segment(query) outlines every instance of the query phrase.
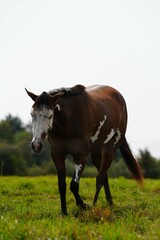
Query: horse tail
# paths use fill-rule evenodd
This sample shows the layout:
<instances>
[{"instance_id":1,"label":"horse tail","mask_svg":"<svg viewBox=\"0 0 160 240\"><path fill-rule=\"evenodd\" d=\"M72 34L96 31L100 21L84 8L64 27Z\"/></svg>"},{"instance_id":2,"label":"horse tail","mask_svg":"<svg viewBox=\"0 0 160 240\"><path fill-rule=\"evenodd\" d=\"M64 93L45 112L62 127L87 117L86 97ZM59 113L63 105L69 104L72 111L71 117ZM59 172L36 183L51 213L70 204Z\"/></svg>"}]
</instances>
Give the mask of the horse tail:
<instances>
[{"instance_id":1,"label":"horse tail","mask_svg":"<svg viewBox=\"0 0 160 240\"><path fill-rule=\"evenodd\" d=\"M125 163L128 168L135 179L138 183L139 185L143 185L143 178L144 180L140 166L136 160L135 159L127 142L126 138L125 137L119 148Z\"/></svg>"}]
</instances>

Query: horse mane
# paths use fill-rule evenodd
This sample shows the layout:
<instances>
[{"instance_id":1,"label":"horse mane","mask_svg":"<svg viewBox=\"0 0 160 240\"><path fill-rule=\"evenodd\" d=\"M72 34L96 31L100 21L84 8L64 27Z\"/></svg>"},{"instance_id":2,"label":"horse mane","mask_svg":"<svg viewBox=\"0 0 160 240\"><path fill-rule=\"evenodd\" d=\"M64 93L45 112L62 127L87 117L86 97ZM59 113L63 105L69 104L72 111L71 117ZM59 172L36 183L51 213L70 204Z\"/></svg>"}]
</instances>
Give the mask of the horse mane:
<instances>
[{"instance_id":1,"label":"horse mane","mask_svg":"<svg viewBox=\"0 0 160 240\"><path fill-rule=\"evenodd\" d=\"M39 95L35 102L33 106L35 109L38 109L42 107L42 106L46 106L47 108L51 108L52 106L52 104L49 98L48 99L48 94L45 92L41 92L43 93Z\"/></svg>"},{"instance_id":2,"label":"horse mane","mask_svg":"<svg viewBox=\"0 0 160 240\"><path fill-rule=\"evenodd\" d=\"M77 95L81 93L81 92L85 90L85 87L82 85L75 85L74 87L68 88L64 88L64 87L52 90L47 93L50 94L52 96L58 93L64 92L63 97L67 96L65 97Z\"/></svg>"},{"instance_id":3,"label":"horse mane","mask_svg":"<svg viewBox=\"0 0 160 240\"><path fill-rule=\"evenodd\" d=\"M42 107L42 106L46 106L48 108L52 108L52 103L49 97L48 98L48 93L50 96L54 96L55 94L63 92L64 94L62 95L67 97L70 96L74 96L80 94L83 90L84 92L85 87L82 85L76 85L76 86L69 88L61 88L52 90L47 93L48 92L42 92L38 97L35 102L33 106L36 109L38 109Z\"/></svg>"}]
</instances>

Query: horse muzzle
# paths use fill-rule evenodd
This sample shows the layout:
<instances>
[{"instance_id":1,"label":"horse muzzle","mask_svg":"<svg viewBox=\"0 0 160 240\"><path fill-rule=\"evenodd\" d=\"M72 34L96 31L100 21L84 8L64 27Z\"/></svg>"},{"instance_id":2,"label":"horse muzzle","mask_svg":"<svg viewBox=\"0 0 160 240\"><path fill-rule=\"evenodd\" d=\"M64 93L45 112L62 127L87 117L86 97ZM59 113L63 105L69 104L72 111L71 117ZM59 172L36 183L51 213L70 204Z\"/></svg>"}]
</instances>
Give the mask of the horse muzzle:
<instances>
[{"instance_id":1,"label":"horse muzzle","mask_svg":"<svg viewBox=\"0 0 160 240\"><path fill-rule=\"evenodd\" d=\"M41 142L33 141L31 143L31 147L34 153L38 153L37 154L41 152L42 148L42 143Z\"/></svg>"}]
</instances>

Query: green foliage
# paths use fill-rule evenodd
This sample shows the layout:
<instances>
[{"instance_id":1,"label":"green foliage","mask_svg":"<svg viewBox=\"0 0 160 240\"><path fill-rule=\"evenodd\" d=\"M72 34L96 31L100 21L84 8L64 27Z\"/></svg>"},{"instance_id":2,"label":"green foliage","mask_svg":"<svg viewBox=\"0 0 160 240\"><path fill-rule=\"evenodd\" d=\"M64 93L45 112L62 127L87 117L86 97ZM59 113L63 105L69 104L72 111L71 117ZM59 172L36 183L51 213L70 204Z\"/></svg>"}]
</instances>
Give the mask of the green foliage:
<instances>
[{"instance_id":1,"label":"green foliage","mask_svg":"<svg viewBox=\"0 0 160 240\"><path fill-rule=\"evenodd\" d=\"M0 147L0 158L1 166L3 166L3 169L0 171L3 173L5 173L5 175L17 175L21 176L26 175L26 162L21 153L21 152L18 147L10 144L1 144Z\"/></svg>"},{"instance_id":2,"label":"green foliage","mask_svg":"<svg viewBox=\"0 0 160 240\"><path fill-rule=\"evenodd\" d=\"M7 143L13 143L14 137L11 126L10 126L9 122L8 122L4 120L3 119L0 123L0 143L4 142Z\"/></svg>"},{"instance_id":3,"label":"green foliage","mask_svg":"<svg viewBox=\"0 0 160 240\"><path fill-rule=\"evenodd\" d=\"M13 134L17 133L17 132L25 130L25 129L21 120L19 117L15 117L10 114L6 117L6 122L8 122L12 129Z\"/></svg>"},{"instance_id":4,"label":"green foliage","mask_svg":"<svg viewBox=\"0 0 160 240\"><path fill-rule=\"evenodd\" d=\"M96 206L92 206L92 201L95 189L95 178L85 178L81 179L80 188L80 193L90 207L87 211L82 211L75 205L75 201L73 196L69 189L67 189L67 203L69 215L64 217L60 216L60 206L57 177L44 177L0 177L0 222L1 220L0 235L1 239L5 240L24 239L22 240L43 239L78 239L96 240L99 239L127 240L148 239L160 239L160 180L146 180L143 188L138 188L133 180L127 180L123 178L115 179L109 179L112 194L115 206L111 210L105 200L103 190L101 192ZM67 187L72 179L67 177Z\"/></svg>"},{"instance_id":5,"label":"green foliage","mask_svg":"<svg viewBox=\"0 0 160 240\"><path fill-rule=\"evenodd\" d=\"M160 178L160 161L157 161L153 156L152 157L150 153L147 149L143 151L141 149L140 152L140 159L141 159L140 163L143 169L144 177L147 178Z\"/></svg>"},{"instance_id":6,"label":"green foliage","mask_svg":"<svg viewBox=\"0 0 160 240\"><path fill-rule=\"evenodd\" d=\"M127 178L131 178L132 177L131 174L125 164L122 158L118 159L120 160L113 160L113 161L110 168L109 168L108 172L108 176L114 178L116 178L122 176Z\"/></svg>"}]
</instances>

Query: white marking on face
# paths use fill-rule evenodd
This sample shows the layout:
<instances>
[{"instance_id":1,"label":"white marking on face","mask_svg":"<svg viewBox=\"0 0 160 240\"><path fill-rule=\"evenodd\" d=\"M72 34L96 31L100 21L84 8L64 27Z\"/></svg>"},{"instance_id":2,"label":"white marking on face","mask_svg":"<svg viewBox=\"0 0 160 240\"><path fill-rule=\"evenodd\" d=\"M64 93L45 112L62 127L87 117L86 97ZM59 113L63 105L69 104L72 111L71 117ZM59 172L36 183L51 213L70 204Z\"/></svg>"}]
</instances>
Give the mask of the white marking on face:
<instances>
[{"instance_id":1,"label":"white marking on face","mask_svg":"<svg viewBox=\"0 0 160 240\"><path fill-rule=\"evenodd\" d=\"M92 142L93 143L97 140L100 133L100 130L104 124L107 118L105 114L104 116L104 120L99 122L101 123L100 124L96 132L93 136L90 136L90 139Z\"/></svg>"},{"instance_id":2,"label":"white marking on face","mask_svg":"<svg viewBox=\"0 0 160 240\"><path fill-rule=\"evenodd\" d=\"M115 146L121 138L121 133L119 129L117 129L116 134L114 145L114 148Z\"/></svg>"},{"instance_id":3,"label":"white marking on face","mask_svg":"<svg viewBox=\"0 0 160 240\"><path fill-rule=\"evenodd\" d=\"M104 142L104 144L108 143L112 138L113 137L115 133L114 129L111 129L111 130L106 139Z\"/></svg>"},{"instance_id":4,"label":"white marking on face","mask_svg":"<svg viewBox=\"0 0 160 240\"><path fill-rule=\"evenodd\" d=\"M75 164L75 176L74 181L78 183L79 181L79 175L78 174L81 169L82 169L82 165L80 163L79 165Z\"/></svg>"},{"instance_id":5,"label":"white marking on face","mask_svg":"<svg viewBox=\"0 0 160 240\"><path fill-rule=\"evenodd\" d=\"M31 116L32 114L32 127L33 137L32 142L36 143L35 144L43 141L42 136L44 134L46 136L48 132L49 129L52 128L53 120L53 111L50 109L48 109L44 107L40 110L36 110L32 109Z\"/></svg>"},{"instance_id":6,"label":"white marking on face","mask_svg":"<svg viewBox=\"0 0 160 240\"><path fill-rule=\"evenodd\" d=\"M58 105L57 103L56 107L58 110L59 112L61 109L59 103Z\"/></svg>"}]
</instances>

